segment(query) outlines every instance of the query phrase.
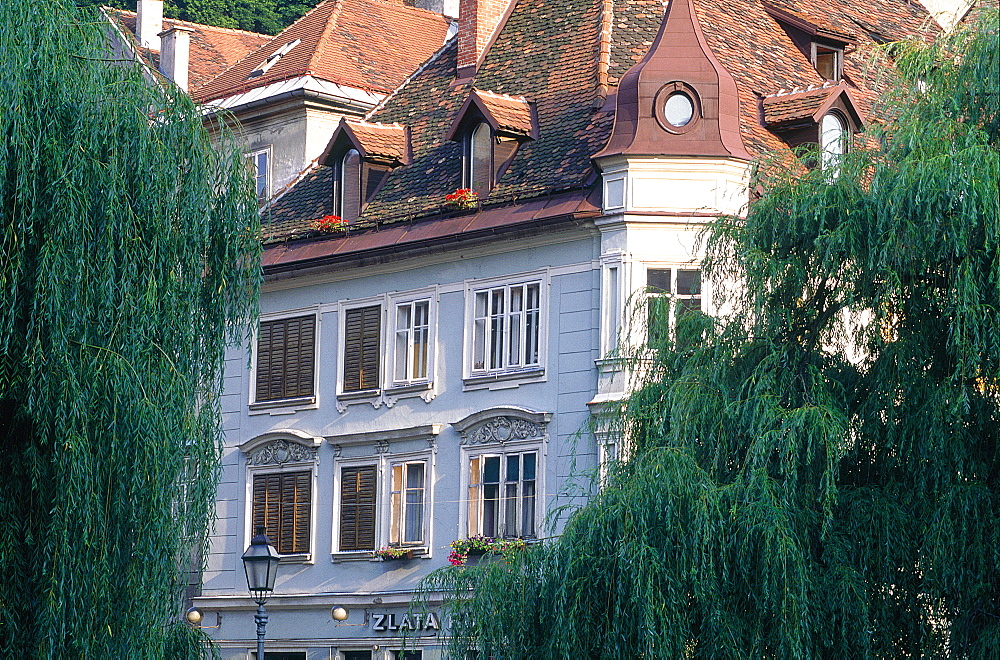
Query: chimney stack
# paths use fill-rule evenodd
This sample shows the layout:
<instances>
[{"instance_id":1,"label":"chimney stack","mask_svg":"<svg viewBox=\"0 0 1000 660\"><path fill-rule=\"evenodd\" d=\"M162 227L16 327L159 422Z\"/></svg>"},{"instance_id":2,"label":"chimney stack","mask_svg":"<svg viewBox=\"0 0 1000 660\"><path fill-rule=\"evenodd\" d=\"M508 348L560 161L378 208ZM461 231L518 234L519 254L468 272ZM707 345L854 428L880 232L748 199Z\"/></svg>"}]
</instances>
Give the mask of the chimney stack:
<instances>
[{"instance_id":1,"label":"chimney stack","mask_svg":"<svg viewBox=\"0 0 1000 660\"><path fill-rule=\"evenodd\" d=\"M141 46L154 50L160 50L160 39L158 35L163 29L163 0L137 0L136 35Z\"/></svg>"},{"instance_id":2,"label":"chimney stack","mask_svg":"<svg viewBox=\"0 0 1000 660\"><path fill-rule=\"evenodd\" d=\"M161 41L160 60L160 68L164 75L174 82L180 89L186 92L188 88L189 56L190 52L190 35L195 31L189 28L180 26L175 26L159 33L158 37Z\"/></svg>"},{"instance_id":3,"label":"chimney stack","mask_svg":"<svg viewBox=\"0 0 1000 660\"><path fill-rule=\"evenodd\" d=\"M460 0L459 5L458 53L457 68L458 77L462 78L473 75L480 59L505 16L509 7L515 0Z\"/></svg>"}]
</instances>

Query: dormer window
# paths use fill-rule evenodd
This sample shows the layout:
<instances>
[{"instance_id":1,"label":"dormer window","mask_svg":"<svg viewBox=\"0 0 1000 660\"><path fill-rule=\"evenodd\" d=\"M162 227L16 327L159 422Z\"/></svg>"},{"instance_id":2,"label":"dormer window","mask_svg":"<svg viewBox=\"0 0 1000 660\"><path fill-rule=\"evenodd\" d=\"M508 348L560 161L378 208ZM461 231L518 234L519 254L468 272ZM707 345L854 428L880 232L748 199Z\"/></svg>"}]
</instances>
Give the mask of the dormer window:
<instances>
[{"instance_id":1,"label":"dormer window","mask_svg":"<svg viewBox=\"0 0 1000 660\"><path fill-rule=\"evenodd\" d=\"M333 170L333 211L349 225L355 223L363 213L365 205L373 199L392 170L409 162L409 138L405 128L397 124L379 124L353 120L342 119L319 162Z\"/></svg>"},{"instance_id":2,"label":"dormer window","mask_svg":"<svg viewBox=\"0 0 1000 660\"><path fill-rule=\"evenodd\" d=\"M828 85L783 91L763 97L763 117L765 126L778 135L791 147L811 146L810 152L818 157L810 159L810 165L828 169L836 176L838 165L848 148L851 134L864 130L865 121L850 87L841 82L839 85Z\"/></svg>"},{"instance_id":3,"label":"dormer window","mask_svg":"<svg viewBox=\"0 0 1000 660\"><path fill-rule=\"evenodd\" d=\"M497 94L474 89L457 115L449 132L449 139L460 142L462 146L462 187L472 189L480 199L485 198L500 179L514 158L521 142L537 137L535 113L530 103L524 98Z\"/></svg>"},{"instance_id":4,"label":"dormer window","mask_svg":"<svg viewBox=\"0 0 1000 660\"><path fill-rule=\"evenodd\" d=\"M478 196L485 197L493 186L493 137L491 127L485 122L479 122L470 133L466 147L464 187L471 188Z\"/></svg>"},{"instance_id":5,"label":"dormer window","mask_svg":"<svg viewBox=\"0 0 1000 660\"><path fill-rule=\"evenodd\" d=\"M281 57L287 53L301 42L298 38L293 41L286 43L265 59L259 67L249 74L248 78L260 77L276 64Z\"/></svg>"},{"instance_id":6,"label":"dormer window","mask_svg":"<svg viewBox=\"0 0 1000 660\"><path fill-rule=\"evenodd\" d=\"M821 44L822 43L812 42L812 62L820 76L826 80L835 81L839 81L843 75L843 49Z\"/></svg>"},{"instance_id":7,"label":"dormer window","mask_svg":"<svg viewBox=\"0 0 1000 660\"><path fill-rule=\"evenodd\" d=\"M354 223L361 214L362 200L362 159L359 151L352 148L347 150L339 161L335 174L336 181L335 188L335 213L341 217L348 224Z\"/></svg>"},{"instance_id":8,"label":"dormer window","mask_svg":"<svg viewBox=\"0 0 1000 660\"><path fill-rule=\"evenodd\" d=\"M838 112L830 112L823 116L820 126L820 165L822 169L828 170L835 175L839 164L848 147L849 141L849 134L846 122Z\"/></svg>"}]
</instances>

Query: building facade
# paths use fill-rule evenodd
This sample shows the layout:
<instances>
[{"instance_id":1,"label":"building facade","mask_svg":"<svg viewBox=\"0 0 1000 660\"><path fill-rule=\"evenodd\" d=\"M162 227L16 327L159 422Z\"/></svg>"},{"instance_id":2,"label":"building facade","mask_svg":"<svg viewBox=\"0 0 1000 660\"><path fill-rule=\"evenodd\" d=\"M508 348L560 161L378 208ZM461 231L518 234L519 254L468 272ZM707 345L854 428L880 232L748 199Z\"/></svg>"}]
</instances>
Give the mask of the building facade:
<instances>
[{"instance_id":1,"label":"building facade","mask_svg":"<svg viewBox=\"0 0 1000 660\"><path fill-rule=\"evenodd\" d=\"M282 557L274 593L268 602L267 657L300 660L441 659L450 621L437 598L410 605L419 581L432 570L468 570L450 563L451 541L479 536L541 542L559 533L558 508L583 504L603 463L622 452L621 441L592 423L604 404L624 396L629 381L614 358L619 342L642 345L647 330L628 312L651 298L665 298L670 317L691 309L714 314L713 291L729 284L702 279L697 234L719 214L740 214L749 201L747 182L753 157L804 147L804 166L836 169L837 157L863 136L874 88L865 65L871 43L928 35L935 29L922 8L901 0L863 4L798 0L673 0L666 9L658 0L461 0L456 34L361 114L330 121L321 150L263 210L266 247L260 324L248 346L232 348L225 376L225 444L215 526L197 605L224 658L254 658L253 610L240 558L256 528L262 526ZM270 42L280 51L288 35Z\"/></svg>"}]
</instances>

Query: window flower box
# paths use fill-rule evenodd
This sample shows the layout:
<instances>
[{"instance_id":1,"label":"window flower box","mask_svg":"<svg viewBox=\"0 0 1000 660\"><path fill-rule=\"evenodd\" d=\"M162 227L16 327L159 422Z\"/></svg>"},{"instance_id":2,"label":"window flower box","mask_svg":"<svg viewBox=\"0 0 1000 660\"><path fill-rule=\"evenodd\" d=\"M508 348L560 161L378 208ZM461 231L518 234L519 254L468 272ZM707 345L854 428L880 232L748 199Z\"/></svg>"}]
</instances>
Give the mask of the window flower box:
<instances>
[{"instance_id":1,"label":"window flower box","mask_svg":"<svg viewBox=\"0 0 1000 660\"><path fill-rule=\"evenodd\" d=\"M505 539L480 536L473 536L465 539L457 539L450 544L452 551L447 559L451 564L459 566L465 565L470 557L480 557L492 555L506 555L512 552L522 550L526 547L525 540L518 538Z\"/></svg>"},{"instance_id":2,"label":"window flower box","mask_svg":"<svg viewBox=\"0 0 1000 660\"><path fill-rule=\"evenodd\" d=\"M347 222L337 215L326 215L313 221L313 226L315 230L321 233L339 233L347 231Z\"/></svg>"},{"instance_id":3,"label":"window flower box","mask_svg":"<svg viewBox=\"0 0 1000 660\"><path fill-rule=\"evenodd\" d=\"M385 546L374 552L374 556L384 561L393 561L414 559L416 552L412 549Z\"/></svg>"},{"instance_id":4,"label":"window flower box","mask_svg":"<svg viewBox=\"0 0 1000 660\"><path fill-rule=\"evenodd\" d=\"M478 194L473 190L469 188L460 188L445 196L446 204L450 207L458 209L474 209L478 204Z\"/></svg>"}]
</instances>

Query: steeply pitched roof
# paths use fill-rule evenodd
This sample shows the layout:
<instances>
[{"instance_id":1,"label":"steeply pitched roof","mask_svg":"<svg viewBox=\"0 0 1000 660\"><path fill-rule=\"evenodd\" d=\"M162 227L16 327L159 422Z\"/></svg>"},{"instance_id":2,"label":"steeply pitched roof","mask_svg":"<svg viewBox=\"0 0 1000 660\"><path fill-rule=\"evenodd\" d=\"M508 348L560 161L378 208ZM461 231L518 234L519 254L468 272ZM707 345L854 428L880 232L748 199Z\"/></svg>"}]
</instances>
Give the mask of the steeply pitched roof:
<instances>
[{"instance_id":1,"label":"steeply pitched roof","mask_svg":"<svg viewBox=\"0 0 1000 660\"><path fill-rule=\"evenodd\" d=\"M532 100L537 114L538 138L521 144L511 164L483 203L484 209L504 205L513 210L526 200L576 190L582 200L600 178L591 158L605 146L614 120L614 93L622 75L645 55L662 21L664 9L659 0L616 0L609 16L609 4L599 0L519 0L473 79L455 85L456 46L450 43L369 115L369 121L404 124L411 132L412 163L395 169L361 216L360 225L385 228L395 223L437 217L443 212L444 196L462 185L460 145L448 139L448 131L473 88ZM752 156L789 147L764 124L763 98L781 89L820 87L825 82L785 29L755 0L695 0L697 15L709 48L736 80L740 101L740 133ZM824 26L844 34L857 33L860 45L845 55L845 84L857 89L860 101L866 96L869 34L859 21L899 39L926 36L933 27L922 8L903 0L768 0L806 16L819 17ZM329 173L318 165L273 204L264 224L274 239L294 235L308 227L311 219L330 212Z\"/></svg>"},{"instance_id":2,"label":"steeply pitched roof","mask_svg":"<svg viewBox=\"0 0 1000 660\"><path fill-rule=\"evenodd\" d=\"M444 43L451 20L437 13L404 5L398 0L325 0L255 52L198 90L195 98L201 102L221 98L291 78L308 75L359 89L387 93L396 87ZM258 73L271 58L281 54L263 73Z\"/></svg>"},{"instance_id":3,"label":"steeply pitched roof","mask_svg":"<svg viewBox=\"0 0 1000 660\"><path fill-rule=\"evenodd\" d=\"M205 25L166 18L162 21L164 31L173 27L183 27L191 29L189 65L189 91L195 93L200 87L231 67L244 57L272 39L269 35ZM135 35L136 25L136 12L106 8L107 14L118 22L130 35ZM159 65L159 52L141 48L136 45L136 50L149 59L154 67Z\"/></svg>"}]
</instances>

